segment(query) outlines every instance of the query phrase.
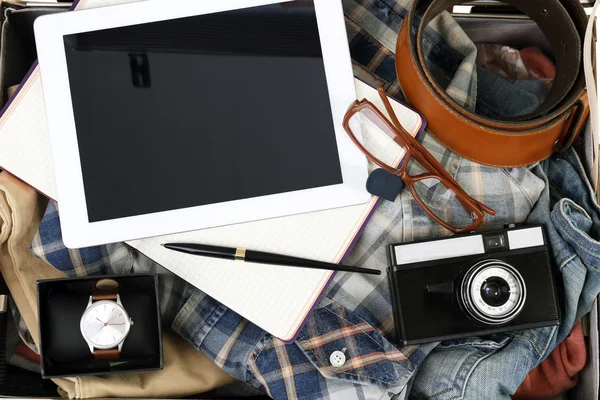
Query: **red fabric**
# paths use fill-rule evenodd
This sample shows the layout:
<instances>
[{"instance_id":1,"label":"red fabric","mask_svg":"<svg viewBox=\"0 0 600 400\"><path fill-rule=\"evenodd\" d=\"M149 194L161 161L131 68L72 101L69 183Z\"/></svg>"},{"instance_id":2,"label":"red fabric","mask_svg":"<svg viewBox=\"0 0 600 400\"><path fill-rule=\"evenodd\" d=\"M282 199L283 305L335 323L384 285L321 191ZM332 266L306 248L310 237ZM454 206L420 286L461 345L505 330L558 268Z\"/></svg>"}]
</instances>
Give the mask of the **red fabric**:
<instances>
[{"instance_id":1,"label":"red fabric","mask_svg":"<svg viewBox=\"0 0 600 400\"><path fill-rule=\"evenodd\" d=\"M556 68L553 62L545 56L539 48L535 47L529 47L519 51L522 60L527 70L539 79L544 78L549 78L554 79L556 74Z\"/></svg>"},{"instance_id":2,"label":"red fabric","mask_svg":"<svg viewBox=\"0 0 600 400\"><path fill-rule=\"evenodd\" d=\"M584 367L586 363L586 351L584 338L580 321L574 327L569 336L539 365L528 373L524 381L512 397L515 400L539 399L551 397L561 393L575 386L578 380L578 374Z\"/></svg>"},{"instance_id":3,"label":"red fabric","mask_svg":"<svg viewBox=\"0 0 600 400\"><path fill-rule=\"evenodd\" d=\"M17 346L15 353L20 355L31 361L35 362L39 364L41 360L39 355L33 351L26 345L21 341Z\"/></svg>"}]
</instances>

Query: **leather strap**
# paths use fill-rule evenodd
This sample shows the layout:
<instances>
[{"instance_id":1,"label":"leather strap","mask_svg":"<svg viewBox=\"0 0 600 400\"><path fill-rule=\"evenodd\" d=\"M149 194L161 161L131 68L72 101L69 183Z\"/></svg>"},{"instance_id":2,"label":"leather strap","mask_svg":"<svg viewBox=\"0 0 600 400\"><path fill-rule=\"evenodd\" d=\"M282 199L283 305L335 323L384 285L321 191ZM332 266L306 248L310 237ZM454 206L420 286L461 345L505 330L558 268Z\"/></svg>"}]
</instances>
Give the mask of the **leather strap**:
<instances>
[{"instance_id":1,"label":"leather strap","mask_svg":"<svg viewBox=\"0 0 600 400\"><path fill-rule=\"evenodd\" d=\"M92 294L92 301L108 300L113 301L117 301L119 288L119 284L115 281L110 279L102 279L97 282L93 289Z\"/></svg>"},{"instance_id":2,"label":"leather strap","mask_svg":"<svg viewBox=\"0 0 600 400\"><path fill-rule=\"evenodd\" d=\"M545 102L532 113L504 121L489 119L468 111L454 101L434 79L426 66L422 42L423 32L432 19L446 9L467 2L454 0L415 0L400 30L396 50L396 66L398 78L404 94L411 105L425 115L430 132L445 145L460 155L479 163L502 167L511 167L527 165L543 160L557 151L566 150L577 136L589 112L582 67L582 46L587 17L579 0L502 0L507 4L519 9L535 21L546 36L553 50L557 68L556 78Z\"/></svg>"},{"instance_id":3,"label":"leather strap","mask_svg":"<svg viewBox=\"0 0 600 400\"><path fill-rule=\"evenodd\" d=\"M118 297L119 283L111 279L101 279L96 284L93 289L91 298L93 302L103 300L117 301ZM120 352L118 348L108 349L98 349L94 348L93 354L95 359L99 361L110 361L119 360L120 356Z\"/></svg>"},{"instance_id":4,"label":"leather strap","mask_svg":"<svg viewBox=\"0 0 600 400\"><path fill-rule=\"evenodd\" d=\"M98 349L94 349L94 358L99 361L112 361L119 360L120 358L120 351L116 348L112 349L108 349L106 350Z\"/></svg>"}]
</instances>

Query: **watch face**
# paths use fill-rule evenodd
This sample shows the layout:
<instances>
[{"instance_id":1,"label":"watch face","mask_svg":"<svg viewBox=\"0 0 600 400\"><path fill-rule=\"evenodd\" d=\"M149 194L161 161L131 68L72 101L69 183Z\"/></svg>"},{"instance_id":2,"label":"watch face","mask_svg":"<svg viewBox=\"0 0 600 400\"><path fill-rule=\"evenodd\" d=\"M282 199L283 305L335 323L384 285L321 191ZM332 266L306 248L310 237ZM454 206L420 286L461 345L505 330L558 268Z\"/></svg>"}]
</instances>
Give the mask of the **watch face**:
<instances>
[{"instance_id":1,"label":"watch face","mask_svg":"<svg viewBox=\"0 0 600 400\"><path fill-rule=\"evenodd\" d=\"M129 331L131 323L128 315L123 307L114 301L97 301L87 308L81 319L80 328L83 336L94 348L101 349L109 349L117 347L125 338Z\"/></svg>"}]
</instances>

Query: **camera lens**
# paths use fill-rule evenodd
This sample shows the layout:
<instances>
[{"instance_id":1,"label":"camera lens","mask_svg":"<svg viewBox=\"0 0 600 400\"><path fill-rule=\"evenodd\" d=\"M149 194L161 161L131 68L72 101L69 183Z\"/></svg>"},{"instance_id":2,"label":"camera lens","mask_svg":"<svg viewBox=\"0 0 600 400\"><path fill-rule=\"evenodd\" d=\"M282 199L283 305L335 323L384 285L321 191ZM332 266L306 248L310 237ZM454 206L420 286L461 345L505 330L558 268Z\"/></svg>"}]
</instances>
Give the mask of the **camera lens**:
<instances>
[{"instance_id":1,"label":"camera lens","mask_svg":"<svg viewBox=\"0 0 600 400\"><path fill-rule=\"evenodd\" d=\"M526 290L524 281L519 272L512 266L500 260L491 259L479 262L471 267L464 276L460 284L461 288L457 295L462 309L472 318L481 323L489 325L497 325L507 323L516 317L523 308L526 296Z\"/></svg>"},{"instance_id":2,"label":"camera lens","mask_svg":"<svg viewBox=\"0 0 600 400\"><path fill-rule=\"evenodd\" d=\"M503 279L499 277L491 277L483 282L481 286L480 293L482 298L485 303L491 306L496 307L504 305L508 301L510 297L510 287L508 283Z\"/></svg>"}]
</instances>

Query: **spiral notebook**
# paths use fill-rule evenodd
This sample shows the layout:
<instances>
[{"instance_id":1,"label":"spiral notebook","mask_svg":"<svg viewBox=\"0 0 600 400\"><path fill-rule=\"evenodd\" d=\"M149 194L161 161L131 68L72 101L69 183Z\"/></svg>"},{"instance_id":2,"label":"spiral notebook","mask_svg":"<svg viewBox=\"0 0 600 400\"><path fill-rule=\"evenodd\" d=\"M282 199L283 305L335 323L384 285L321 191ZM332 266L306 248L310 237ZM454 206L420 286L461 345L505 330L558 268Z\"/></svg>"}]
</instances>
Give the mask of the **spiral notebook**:
<instances>
[{"instance_id":1,"label":"spiral notebook","mask_svg":"<svg viewBox=\"0 0 600 400\"><path fill-rule=\"evenodd\" d=\"M379 199L375 198L363 205L210 229L156 238L133 241L129 244L273 335L287 342L294 339L324 292L334 272L256 264L246 264L190 256L166 250L159 245L168 241L187 241L247 248L331 262L341 262L354 244L377 204ZM55 184L38 67L34 65L16 93L4 109L0 121L0 167L16 176L49 197L56 198ZM392 102L400 121L411 134L416 135L424 128L424 121L419 114L396 102ZM375 90L357 79L357 98L366 97L384 109ZM383 138L381 145L389 149L389 162L399 162L404 154L393 141ZM75 8L89 8L128 2L121 0L80 0ZM364 140L371 140L367 131Z\"/></svg>"}]
</instances>

